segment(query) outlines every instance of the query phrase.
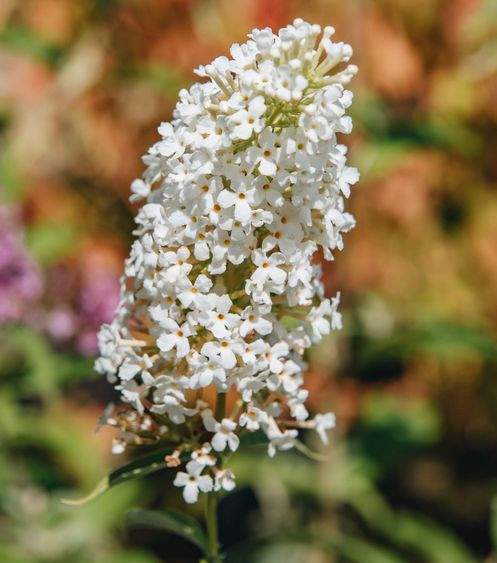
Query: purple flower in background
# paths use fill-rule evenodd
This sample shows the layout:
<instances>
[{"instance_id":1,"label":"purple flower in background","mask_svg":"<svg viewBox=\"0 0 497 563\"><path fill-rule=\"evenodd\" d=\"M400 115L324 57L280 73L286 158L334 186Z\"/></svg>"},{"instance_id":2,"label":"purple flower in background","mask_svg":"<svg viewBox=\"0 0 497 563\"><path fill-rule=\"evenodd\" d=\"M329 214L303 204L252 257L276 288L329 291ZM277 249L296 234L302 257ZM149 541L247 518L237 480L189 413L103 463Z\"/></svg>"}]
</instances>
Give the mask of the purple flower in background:
<instances>
[{"instance_id":1,"label":"purple flower in background","mask_svg":"<svg viewBox=\"0 0 497 563\"><path fill-rule=\"evenodd\" d=\"M101 324L111 321L119 301L119 282L118 277L114 271L107 272L103 271L98 273L93 277L82 287L79 298L79 315L81 323L81 328L76 340L76 345L79 351L84 354L89 355L95 354L98 351L96 335Z\"/></svg>"},{"instance_id":2,"label":"purple flower in background","mask_svg":"<svg viewBox=\"0 0 497 563\"><path fill-rule=\"evenodd\" d=\"M58 263L43 273L40 267L29 255L24 245L22 226L15 209L0 205L0 323L22 321L37 330L46 332L55 343L71 348L84 355L94 355L97 351L97 333L101 325L111 321L119 300L119 272L113 260L99 247L89 247L85 256L87 261L78 261L70 260ZM43 291L45 284L47 288L57 287L57 291Z\"/></svg>"},{"instance_id":3,"label":"purple flower in background","mask_svg":"<svg viewBox=\"0 0 497 563\"><path fill-rule=\"evenodd\" d=\"M23 244L21 228L15 218L12 210L5 207L0 207L0 323L20 320L30 304L40 296L42 289L42 279L39 267L29 256Z\"/></svg>"},{"instance_id":4,"label":"purple flower in background","mask_svg":"<svg viewBox=\"0 0 497 563\"><path fill-rule=\"evenodd\" d=\"M87 264L88 268L83 275L81 270L84 266L80 264L69 263L57 265L49 274L50 285L60 287L61 291L47 303L42 325L52 339L60 345L68 346L83 355L94 355L97 351L97 333L101 324L111 320L119 301L119 273L111 264L107 265L100 262L97 266L93 264Z\"/></svg>"}]
</instances>

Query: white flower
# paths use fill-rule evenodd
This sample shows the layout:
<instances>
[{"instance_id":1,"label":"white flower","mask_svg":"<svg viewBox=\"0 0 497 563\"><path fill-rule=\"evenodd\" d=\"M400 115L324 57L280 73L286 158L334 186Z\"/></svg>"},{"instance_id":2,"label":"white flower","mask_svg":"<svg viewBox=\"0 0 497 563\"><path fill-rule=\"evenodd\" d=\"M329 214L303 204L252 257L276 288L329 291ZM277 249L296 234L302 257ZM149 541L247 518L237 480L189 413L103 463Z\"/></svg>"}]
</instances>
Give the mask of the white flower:
<instances>
[{"instance_id":1,"label":"white flower","mask_svg":"<svg viewBox=\"0 0 497 563\"><path fill-rule=\"evenodd\" d=\"M229 117L229 122L234 125L233 133L235 138L244 139L249 139L253 132L260 132L264 124L264 120L261 117L267 109L262 96L256 96L249 101L247 109L240 109Z\"/></svg>"},{"instance_id":2,"label":"white flower","mask_svg":"<svg viewBox=\"0 0 497 563\"><path fill-rule=\"evenodd\" d=\"M226 295L222 296L216 296L214 307L211 311L204 312L199 315L200 322L209 329L216 338L223 338L230 334L233 329L239 322L239 315L228 313L232 305L232 300Z\"/></svg>"},{"instance_id":3,"label":"white flower","mask_svg":"<svg viewBox=\"0 0 497 563\"><path fill-rule=\"evenodd\" d=\"M115 321L111 324L103 324L98 334L98 343L101 355L95 363L95 368L98 373L105 374L110 382L114 382L116 378L114 376L125 355L119 344L121 338L119 334L119 329Z\"/></svg>"},{"instance_id":4,"label":"white flower","mask_svg":"<svg viewBox=\"0 0 497 563\"><path fill-rule=\"evenodd\" d=\"M209 431L214 433L211 443L214 450L218 452L224 451L228 446L231 451L235 451L238 447L239 443L239 438L234 432L237 426L236 422L227 418L223 418L221 422L217 422L212 415L212 413L208 408L201 413L205 428Z\"/></svg>"},{"instance_id":5,"label":"white flower","mask_svg":"<svg viewBox=\"0 0 497 563\"><path fill-rule=\"evenodd\" d=\"M118 385L115 386L117 390L121 391L121 395L124 401L131 404L141 415L144 411L142 400L148 393L148 385L144 384L140 385L134 379L129 381L124 381Z\"/></svg>"},{"instance_id":6,"label":"white flower","mask_svg":"<svg viewBox=\"0 0 497 563\"><path fill-rule=\"evenodd\" d=\"M258 362L263 353L270 347L268 345L263 339L259 338L248 343L238 342L234 344L233 349L241 358L243 362L247 365L257 365Z\"/></svg>"},{"instance_id":7,"label":"white flower","mask_svg":"<svg viewBox=\"0 0 497 563\"><path fill-rule=\"evenodd\" d=\"M276 88L275 95L285 101L298 100L302 97L303 92L308 85L308 81L303 75L293 72L290 67L280 67L276 81Z\"/></svg>"},{"instance_id":8,"label":"white flower","mask_svg":"<svg viewBox=\"0 0 497 563\"><path fill-rule=\"evenodd\" d=\"M284 365L281 359L287 355L289 350L288 344L285 342L277 342L265 352L264 359L266 364L269 368L271 372L276 374L280 373L283 369Z\"/></svg>"},{"instance_id":9,"label":"white flower","mask_svg":"<svg viewBox=\"0 0 497 563\"><path fill-rule=\"evenodd\" d=\"M232 183L232 190L223 190L219 195L218 202L223 209L227 209L234 206L234 218L242 223L246 223L252 218L252 208L260 202L261 197L253 183L255 179L251 175L248 179L246 176L241 175Z\"/></svg>"},{"instance_id":10,"label":"white flower","mask_svg":"<svg viewBox=\"0 0 497 563\"><path fill-rule=\"evenodd\" d=\"M267 307L255 307L247 306L244 310L242 316L243 321L240 326L239 331L241 336L244 337L250 332L254 330L261 335L267 335L271 333L273 328L272 322L262 316L270 311Z\"/></svg>"},{"instance_id":11,"label":"white flower","mask_svg":"<svg viewBox=\"0 0 497 563\"><path fill-rule=\"evenodd\" d=\"M318 307L311 310L308 316L311 325L314 342L319 342L323 336L329 334L331 329L329 319L325 318L330 316L331 312L331 308L330 301L327 299L322 301Z\"/></svg>"},{"instance_id":12,"label":"white flower","mask_svg":"<svg viewBox=\"0 0 497 563\"><path fill-rule=\"evenodd\" d=\"M178 298L184 307L196 308L197 309L202 309L205 302L205 294L212 288L212 281L207 276L200 274L196 279L194 284L187 278L184 279L182 283L182 291L178 294Z\"/></svg>"},{"instance_id":13,"label":"white flower","mask_svg":"<svg viewBox=\"0 0 497 563\"><path fill-rule=\"evenodd\" d=\"M165 281L173 283L179 279L183 278L191 271L192 265L185 261L190 257L190 252L186 247L182 247L176 252L172 252L172 251L164 253L159 256L159 265L164 268L164 272L163 276Z\"/></svg>"},{"instance_id":14,"label":"white flower","mask_svg":"<svg viewBox=\"0 0 497 563\"><path fill-rule=\"evenodd\" d=\"M194 373L191 375L189 380L190 388L194 389L206 387L214 382L220 387L224 387L224 383L226 379L226 371L218 361L212 361L200 354L196 353L192 359L191 364Z\"/></svg>"},{"instance_id":15,"label":"white flower","mask_svg":"<svg viewBox=\"0 0 497 563\"><path fill-rule=\"evenodd\" d=\"M121 438L122 439L113 439L112 442L112 453L118 455L123 453L126 449L126 444L127 446L126 440Z\"/></svg>"},{"instance_id":16,"label":"white flower","mask_svg":"<svg viewBox=\"0 0 497 563\"><path fill-rule=\"evenodd\" d=\"M128 381L132 379L139 373L146 369L150 369L153 364L147 354L145 354L141 357L138 355L134 356L134 357L130 355L126 360L120 367L118 373L119 378L124 381Z\"/></svg>"},{"instance_id":17,"label":"white flower","mask_svg":"<svg viewBox=\"0 0 497 563\"><path fill-rule=\"evenodd\" d=\"M241 415L239 424L243 427L244 425L249 431L254 431L258 430L262 426L267 425L269 421L269 418L266 412L254 406L250 405L247 408L246 412Z\"/></svg>"},{"instance_id":18,"label":"white flower","mask_svg":"<svg viewBox=\"0 0 497 563\"><path fill-rule=\"evenodd\" d=\"M350 197L350 186L358 182L360 177L358 170L354 167L344 166L341 173L338 177L338 185L341 191L345 197Z\"/></svg>"},{"instance_id":19,"label":"white flower","mask_svg":"<svg viewBox=\"0 0 497 563\"><path fill-rule=\"evenodd\" d=\"M281 387L285 392L292 393L298 389L301 380L295 376L301 373L301 369L293 360L287 360L277 372L272 368L273 374L268 382L268 388L274 391ZM273 363L276 362L273 358ZM279 362L277 369L279 368Z\"/></svg>"},{"instance_id":20,"label":"white flower","mask_svg":"<svg viewBox=\"0 0 497 563\"><path fill-rule=\"evenodd\" d=\"M267 201L272 207L280 207L284 204L285 200L283 196L282 191L280 191L280 187L282 183L277 177L272 180L266 176L260 175L255 180L255 184L257 187L257 189L263 199Z\"/></svg>"},{"instance_id":21,"label":"white flower","mask_svg":"<svg viewBox=\"0 0 497 563\"><path fill-rule=\"evenodd\" d=\"M241 377L237 383L237 389L241 394L242 398L245 403L249 403L252 399L253 395L258 392L265 387L267 378L267 373L264 372L259 375L255 377L251 375L246 375L245 377Z\"/></svg>"},{"instance_id":22,"label":"white flower","mask_svg":"<svg viewBox=\"0 0 497 563\"><path fill-rule=\"evenodd\" d=\"M132 182L131 186L131 190L134 194L130 197L130 201L134 203L135 202L145 198L150 194L150 185L146 184L142 179L137 179Z\"/></svg>"},{"instance_id":23,"label":"white flower","mask_svg":"<svg viewBox=\"0 0 497 563\"><path fill-rule=\"evenodd\" d=\"M247 248L246 241L236 241L231 237L229 233L223 230L217 230L213 237L212 251L213 257L208 269L210 274L221 274L225 272L227 260L233 264L237 265L242 263L246 257L247 253Z\"/></svg>"},{"instance_id":24,"label":"white flower","mask_svg":"<svg viewBox=\"0 0 497 563\"><path fill-rule=\"evenodd\" d=\"M286 272L277 266L286 263L283 254L277 252L272 254L268 257L262 250L257 249L252 252L252 262L258 267L252 274L251 278L256 284L263 285L269 280L270 280L277 284L282 284L286 278Z\"/></svg>"},{"instance_id":25,"label":"white flower","mask_svg":"<svg viewBox=\"0 0 497 563\"><path fill-rule=\"evenodd\" d=\"M311 324L313 342L319 342L324 335L328 335L330 333L330 329L337 330L342 329L342 316L337 310L340 299L340 293L338 293L331 301L328 299L323 300L317 308L315 307L309 312L308 319Z\"/></svg>"},{"instance_id":26,"label":"white flower","mask_svg":"<svg viewBox=\"0 0 497 563\"><path fill-rule=\"evenodd\" d=\"M169 388L167 384L164 385L159 385L157 390L153 393L154 404L152 411L156 413L167 415L174 424L181 424L185 422L187 416L191 416L196 413L195 409L190 409L180 404L186 400L183 393L178 394L174 388Z\"/></svg>"},{"instance_id":27,"label":"white flower","mask_svg":"<svg viewBox=\"0 0 497 563\"><path fill-rule=\"evenodd\" d=\"M288 405L290 409L291 415L298 421L303 421L308 419L309 413L307 409L304 404L308 396L309 392L304 389L298 389L288 401Z\"/></svg>"},{"instance_id":28,"label":"white flower","mask_svg":"<svg viewBox=\"0 0 497 563\"><path fill-rule=\"evenodd\" d=\"M331 326L332 330L341 330L343 326L341 313L338 312L338 306L340 302L340 292L338 292L335 297L331 301Z\"/></svg>"},{"instance_id":29,"label":"white flower","mask_svg":"<svg viewBox=\"0 0 497 563\"><path fill-rule=\"evenodd\" d=\"M204 467L213 466L216 464L216 460L215 456L211 454L211 448L210 444L206 443L199 449L193 451L190 458L200 465Z\"/></svg>"},{"instance_id":30,"label":"white flower","mask_svg":"<svg viewBox=\"0 0 497 563\"><path fill-rule=\"evenodd\" d=\"M188 323L183 323L180 327L175 320L166 318L161 322L161 326L166 331L161 334L157 340L157 347L163 352L169 352L172 348L176 347L177 352L176 354L178 358L184 357L189 352L190 348L188 337L193 333Z\"/></svg>"},{"instance_id":31,"label":"white flower","mask_svg":"<svg viewBox=\"0 0 497 563\"><path fill-rule=\"evenodd\" d=\"M210 361L221 366L226 369L232 369L236 364L236 356L230 348L230 343L224 340L220 341L208 342L203 345L201 351Z\"/></svg>"},{"instance_id":32,"label":"white flower","mask_svg":"<svg viewBox=\"0 0 497 563\"><path fill-rule=\"evenodd\" d=\"M229 469L220 469L224 451L238 448L240 432L262 431L269 441L268 454L293 447L299 432L288 422L315 429L324 441L334 421L332 414L309 416L306 401L304 352L315 342L343 325L338 309L339 295L326 299L319 266L313 258L318 249L327 261L344 245L343 235L356 224L345 208L351 186L359 180L357 169L347 166L347 148L337 142L337 134L350 132L352 124L347 112L353 96L345 87L357 69L348 63L351 47L332 41L333 29L296 20L275 34L269 28L253 31L247 43L231 46L231 57L222 56L195 71L205 80L181 91L171 122L160 123L158 138L143 159L146 166L142 179L133 181L131 201L142 201L136 216L136 238L125 263L120 302L112 324L103 326L99 335L100 356L94 366L114 384L134 422L116 422L120 432L113 451L122 452L127 445L167 439L179 453L167 461L174 466L181 465L186 452L190 452L185 471L179 471L174 484L182 487L186 502L196 502L199 492L234 488L234 476ZM218 393L219 422L199 397L207 387L205 397ZM232 418L222 411L222 392L235 400ZM211 442L200 446L198 438L210 432Z\"/></svg>"},{"instance_id":33,"label":"white flower","mask_svg":"<svg viewBox=\"0 0 497 563\"><path fill-rule=\"evenodd\" d=\"M277 164L281 151L280 145L281 141L279 137L273 133L269 127L263 131L258 140L260 149L256 154L258 154L259 170L262 175L269 176L273 176L276 172L278 168Z\"/></svg>"},{"instance_id":34,"label":"white flower","mask_svg":"<svg viewBox=\"0 0 497 563\"><path fill-rule=\"evenodd\" d=\"M328 436L326 431L335 427L336 423L336 416L332 413L327 413L325 414L318 414L315 416L313 421L315 430L319 435L321 439L324 444L328 444Z\"/></svg>"},{"instance_id":35,"label":"white flower","mask_svg":"<svg viewBox=\"0 0 497 563\"><path fill-rule=\"evenodd\" d=\"M225 469L221 470L218 470L215 475L214 487L214 491L224 490L226 491L230 491L234 489L236 485L234 473L229 469Z\"/></svg>"},{"instance_id":36,"label":"white flower","mask_svg":"<svg viewBox=\"0 0 497 563\"><path fill-rule=\"evenodd\" d=\"M183 498L188 503L197 503L199 491L206 493L213 491L213 479L208 475L200 475L205 467L195 461L191 461L187 463L186 468L187 472L183 472L181 471L176 474L173 484L178 487L183 487Z\"/></svg>"},{"instance_id":37,"label":"white flower","mask_svg":"<svg viewBox=\"0 0 497 563\"><path fill-rule=\"evenodd\" d=\"M268 448L268 454L271 458L275 455L277 450L284 451L292 448L295 440L298 435L298 431L294 429L290 429L283 431L278 427L274 420L270 420L269 429L268 427L267 436L270 441Z\"/></svg>"}]
</instances>

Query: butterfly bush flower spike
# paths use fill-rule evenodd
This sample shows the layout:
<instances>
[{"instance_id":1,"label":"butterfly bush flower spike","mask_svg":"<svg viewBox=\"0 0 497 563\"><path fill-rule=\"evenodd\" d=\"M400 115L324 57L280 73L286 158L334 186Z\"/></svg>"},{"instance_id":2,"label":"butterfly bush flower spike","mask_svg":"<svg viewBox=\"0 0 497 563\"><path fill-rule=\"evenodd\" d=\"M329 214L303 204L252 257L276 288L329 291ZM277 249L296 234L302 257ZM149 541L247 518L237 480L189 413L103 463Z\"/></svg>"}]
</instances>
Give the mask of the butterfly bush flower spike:
<instances>
[{"instance_id":1,"label":"butterfly bush flower spike","mask_svg":"<svg viewBox=\"0 0 497 563\"><path fill-rule=\"evenodd\" d=\"M171 445L174 452L165 459L171 467L178 467L174 484L182 488L185 502L195 503L200 493L234 488L236 476L223 464L245 434L258 431L266 434L269 456L294 446L300 428L313 428L325 443L335 417L329 412L311 419L306 407L304 350L341 326L338 296L325 298L320 266L312 258L319 248L327 260L333 260L333 252L343 248L342 235L354 226L354 218L344 210L351 186L359 179L357 170L346 165L347 148L337 141L337 133L350 133L353 124L346 112L352 101L352 93L344 88L358 69L348 63L353 51L349 45L332 41L333 28L313 25L298 19L275 34L270 29L254 30L245 44L231 46L231 57L221 57L195 71L204 81L181 91L171 122L159 125L160 138L144 157L146 168L142 179L133 181L131 201L143 203L136 216L136 234L121 282L121 299L113 323L103 326L99 334L100 356L95 366L119 390L124 408L110 419L120 431L113 450L121 453L128 444ZM217 406L208 403L217 394Z\"/></svg>"}]
</instances>

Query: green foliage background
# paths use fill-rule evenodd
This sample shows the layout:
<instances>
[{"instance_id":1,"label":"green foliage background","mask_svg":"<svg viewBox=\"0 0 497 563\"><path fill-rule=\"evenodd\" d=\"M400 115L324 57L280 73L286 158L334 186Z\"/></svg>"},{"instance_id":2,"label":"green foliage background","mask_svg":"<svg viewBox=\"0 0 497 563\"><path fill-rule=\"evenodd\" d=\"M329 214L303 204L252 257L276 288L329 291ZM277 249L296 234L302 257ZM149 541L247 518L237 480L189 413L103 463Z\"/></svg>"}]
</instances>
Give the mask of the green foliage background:
<instances>
[{"instance_id":1,"label":"green foliage background","mask_svg":"<svg viewBox=\"0 0 497 563\"><path fill-rule=\"evenodd\" d=\"M361 74L355 80L354 133L347 141L352 161L363 175L349 203L359 225L347 238L344 252L324 268L327 291L342 290L345 329L311 352L308 382L311 409L335 409L339 423L321 463L294 452L267 459L262 446L251 446L232 458L239 485L220 505L221 538L228 551L227 561L253 563L392 562L460 563L497 561L496 479L497 475L497 337L497 4L495 0L288 0L4 0L0 5L0 198L21 214L26 245L47 278L42 310L47 314L55 304L78 308L72 292L53 276L61 269L91 278L96 264L114 268L116 280L131 240L133 210L127 202L129 182L141 172L140 157L155 138L158 122L169 118L179 89L194 81L191 69L226 51L255 26L280 27L297 16L337 27L337 38L353 44ZM124 483L82 507L64 506L59 499L84 495L119 462L109 454L111 431L92 432L98 418L112 396L109 386L92 373L92 357L81 353L71 339L59 343L28 321L0 326L0 561L8 563L138 563L195 561L199 552L183 538L135 524L131 513L126 531L124 513L134 506L149 509L182 505L167 470ZM189 507L190 516L198 517L197 507ZM309 435L307 446L320 448Z\"/></svg>"}]
</instances>

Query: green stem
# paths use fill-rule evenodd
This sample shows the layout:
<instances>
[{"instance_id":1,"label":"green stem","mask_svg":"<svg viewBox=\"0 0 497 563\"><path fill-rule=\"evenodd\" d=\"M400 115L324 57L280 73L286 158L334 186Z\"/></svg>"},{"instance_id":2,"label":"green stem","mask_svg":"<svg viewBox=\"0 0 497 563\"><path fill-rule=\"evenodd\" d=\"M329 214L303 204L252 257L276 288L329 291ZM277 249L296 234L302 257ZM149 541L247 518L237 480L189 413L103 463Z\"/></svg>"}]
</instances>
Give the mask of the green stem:
<instances>
[{"instance_id":1,"label":"green stem","mask_svg":"<svg viewBox=\"0 0 497 563\"><path fill-rule=\"evenodd\" d=\"M204 508L205 510L205 518L208 540L208 547L206 563L219 563L219 549L218 532L217 509L217 496L215 492L211 492L206 495ZM218 392L215 417L218 421L222 420L226 414L226 393Z\"/></svg>"},{"instance_id":2,"label":"green stem","mask_svg":"<svg viewBox=\"0 0 497 563\"><path fill-rule=\"evenodd\" d=\"M208 539L207 563L219 563L219 557L218 524L217 519L217 498L216 493L208 493L205 498L205 517Z\"/></svg>"},{"instance_id":3,"label":"green stem","mask_svg":"<svg viewBox=\"0 0 497 563\"><path fill-rule=\"evenodd\" d=\"M282 113L282 110L279 104L274 109L272 113L268 118L266 122L266 126L270 126L274 124L274 123L277 119Z\"/></svg>"},{"instance_id":4,"label":"green stem","mask_svg":"<svg viewBox=\"0 0 497 563\"><path fill-rule=\"evenodd\" d=\"M226 405L226 393L224 393L218 392L217 397L216 411L215 416L216 420L220 421L225 417Z\"/></svg>"}]
</instances>

